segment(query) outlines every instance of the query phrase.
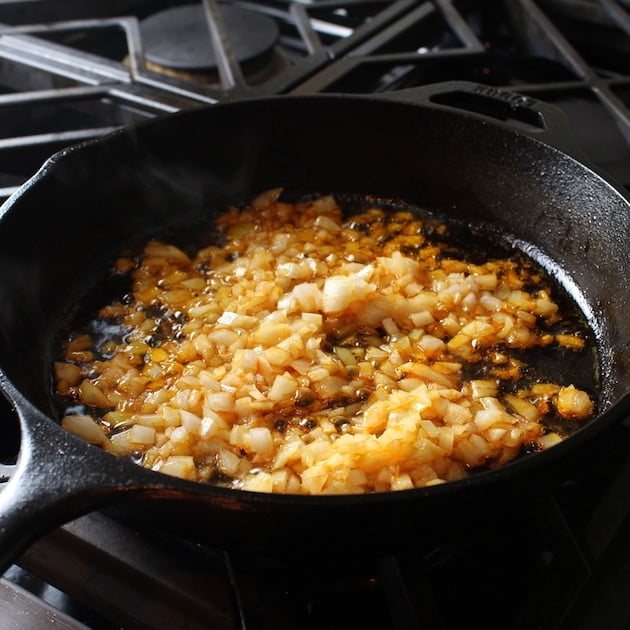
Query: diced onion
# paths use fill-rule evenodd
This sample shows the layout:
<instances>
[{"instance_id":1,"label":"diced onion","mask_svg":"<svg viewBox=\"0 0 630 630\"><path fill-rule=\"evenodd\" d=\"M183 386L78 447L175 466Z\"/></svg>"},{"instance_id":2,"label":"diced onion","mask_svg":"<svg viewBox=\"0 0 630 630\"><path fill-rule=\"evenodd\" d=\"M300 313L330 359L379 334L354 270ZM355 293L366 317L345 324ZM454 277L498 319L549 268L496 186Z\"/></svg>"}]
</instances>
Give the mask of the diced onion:
<instances>
[{"instance_id":1,"label":"diced onion","mask_svg":"<svg viewBox=\"0 0 630 630\"><path fill-rule=\"evenodd\" d=\"M530 385L520 376L536 374L536 367L524 364L522 349L581 351L587 346L580 327L573 332L540 271L512 256L471 262L465 251L461 257L431 234L448 235L448 226L410 211L369 207L349 213L330 195L294 204L281 201L281 188L261 193L247 208L229 208L215 219L224 245L208 244L191 256L177 246L157 239L147 242L141 252L127 253L113 264L114 274L130 274L130 294L103 306L88 326L71 332L53 368L57 394L68 402L62 427L118 456L132 456L153 470L190 480L221 483L258 492L330 494L400 491L461 479L477 468L501 466L532 445L545 450L565 438L547 428L550 416L567 424L590 419L596 407L589 394L572 385L543 381ZM563 333L552 333L561 321Z\"/></svg>"}]
</instances>

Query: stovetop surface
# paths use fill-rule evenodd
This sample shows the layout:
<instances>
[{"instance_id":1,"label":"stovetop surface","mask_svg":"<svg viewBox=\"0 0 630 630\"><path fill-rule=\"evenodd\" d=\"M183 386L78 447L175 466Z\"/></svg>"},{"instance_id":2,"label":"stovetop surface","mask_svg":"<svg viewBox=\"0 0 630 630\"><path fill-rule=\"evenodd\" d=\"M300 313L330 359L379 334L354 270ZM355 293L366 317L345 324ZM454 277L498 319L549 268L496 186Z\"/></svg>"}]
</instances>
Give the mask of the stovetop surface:
<instances>
[{"instance_id":1,"label":"stovetop surface","mask_svg":"<svg viewBox=\"0 0 630 630\"><path fill-rule=\"evenodd\" d=\"M280 26L278 40L252 65L241 66L231 46L214 48L219 67L182 73L157 68L142 38L142 22L159 10L189 5L185 2L128 0L54 2L17 0L0 4L0 194L8 197L55 151L85 139L96 138L114 129L189 108L266 94L343 93L379 93L449 80L464 80L515 91L558 106L566 115L569 128L586 159L630 190L630 3L619 0L398 1L232 2L226 4L266 16ZM583 468L545 496L517 497L502 523L488 523L488 529L469 531L451 544L389 557L366 557L364 563L342 565L332 556L313 566L292 566L208 548L123 523L107 512L89 514L40 539L0 581L0 619L10 620L9 628L138 628L371 628L456 628L474 620L487 628L622 629L630 622L630 523L627 517L630 480L630 427L623 423L585 457ZM11 428L0 450L0 464L14 463L20 436ZM203 4L210 13L218 7L213 2Z\"/></svg>"}]
</instances>

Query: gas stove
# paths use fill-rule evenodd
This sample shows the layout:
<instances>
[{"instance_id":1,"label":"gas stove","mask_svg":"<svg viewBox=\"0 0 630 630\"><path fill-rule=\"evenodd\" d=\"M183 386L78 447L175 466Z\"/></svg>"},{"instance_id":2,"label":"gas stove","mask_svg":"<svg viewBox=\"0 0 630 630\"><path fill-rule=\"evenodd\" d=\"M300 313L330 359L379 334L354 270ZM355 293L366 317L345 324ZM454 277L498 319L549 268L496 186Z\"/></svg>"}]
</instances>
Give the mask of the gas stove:
<instances>
[{"instance_id":1,"label":"gas stove","mask_svg":"<svg viewBox=\"0 0 630 630\"><path fill-rule=\"evenodd\" d=\"M564 112L577 146L586 159L630 190L630 3L626 0L350 0L194 2L134 0L80 1L19 0L0 3L0 200L15 191L55 152L67 146L173 112L266 94L380 93L449 80L465 80L514 91L557 106ZM422 544L401 556L366 556L341 566L332 555L308 566L216 549L126 522L103 510L72 521L36 542L0 580L0 617L7 628L148 628L294 628L331 629L350 627L447 630L475 622L489 628L558 629L625 628L630 617L630 502L630 422L621 422L584 455L583 465L543 495L518 497L520 507L500 522L467 529L448 545ZM16 461L20 439L9 409L1 410L9 425L0 452L0 475Z\"/></svg>"}]
</instances>

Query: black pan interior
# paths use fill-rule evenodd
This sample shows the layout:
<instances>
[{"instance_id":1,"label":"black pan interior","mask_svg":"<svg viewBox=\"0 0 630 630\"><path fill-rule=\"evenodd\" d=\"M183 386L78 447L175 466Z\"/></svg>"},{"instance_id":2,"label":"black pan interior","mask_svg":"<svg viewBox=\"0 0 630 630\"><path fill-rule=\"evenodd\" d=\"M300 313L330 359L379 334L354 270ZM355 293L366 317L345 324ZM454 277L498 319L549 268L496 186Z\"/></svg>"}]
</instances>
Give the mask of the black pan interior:
<instances>
[{"instance_id":1,"label":"black pan interior","mask_svg":"<svg viewBox=\"0 0 630 630\"><path fill-rule=\"evenodd\" d=\"M5 206L0 222L0 364L7 376L38 408L51 413L49 373L55 334L65 315L123 247L169 228L211 216L266 189L281 186L290 191L363 195L408 202L462 222L490 226L539 260L570 293L587 318L598 346L587 366L567 361L566 372L590 370L591 386L601 385L600 410L608 408L627 386L630 334L625 306L630 292L626 237L630 227L627 201L606 181L565 154L521 134L464 113L423 105L404 104L374 97L310 96L245 101L190 111L116 135L56 158ZM582 383L587 378L584 373L575 375Z\"/></svg>"}]
</instances>

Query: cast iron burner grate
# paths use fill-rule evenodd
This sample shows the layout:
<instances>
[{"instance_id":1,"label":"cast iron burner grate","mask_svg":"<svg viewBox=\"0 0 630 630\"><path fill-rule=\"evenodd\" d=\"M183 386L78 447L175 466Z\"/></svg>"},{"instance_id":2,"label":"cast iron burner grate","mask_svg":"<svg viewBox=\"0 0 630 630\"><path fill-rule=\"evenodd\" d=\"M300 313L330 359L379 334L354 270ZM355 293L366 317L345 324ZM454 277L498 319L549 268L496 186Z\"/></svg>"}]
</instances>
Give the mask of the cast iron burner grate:
<instances>
[{"instance_id":1,"label":"cast iron burner grate","mask_svg":"<svg viewBox=\"0 0 630 630\"><path fill-rule=\"evenodd\" d=\"M149 118L200 105L265 94L324 92L370 93L402 89L450 79L471 80L501 88L508 88L552 103L562 108L585 155L624 185L630 186L630 73L629 66L630 17L626 0L407 0L383 1L370 0L291 2L281 0L217 2L213 0L186 2L171 0L127 0L89 2L17 1L0 4L0 196L7 197L54 152L64 147ZM216 74L157 71L151 59L151 46L144 44L141 25L161 13L191 5L204 13L204 23L215 35L211 48L217 61ZM253 74L239 60L229 35L222 28L219 8L228 6L277 24L280 34L271 54L258 59Z\"/></svg>"},{"instance_id":2,"label":"cast iron burner grate","mask_svg":"<svg viewBox=\"0 0 630 630\"><path fill-rule=\"evenodd\" d=\"M75 143L100 137L116 129L176 111L233 99L289 92L296 85L404 13L413 2L409 0L389 1L359 0L307 3L278 0L218 2L214 0L127 0L83 2L76 0L66 2L18 0L0 3L0 198L9 196L53 153ZM165 71L160 62L168 61L156 52L151 31L143 33L163 12L190 7L203 14L203 26L209 34L205 55L211 49L216 67L213 71ZM233 22L234 12L264 27L262 44L243 56Z\"/></svg>"},{"instance_id":3,"label":"cast iron burner grate","mask_svg":"<svg viewBox=\"0 0 630 630\"><path fill-rule=\"evenodd\" d=\"M573 1L569 0L509 0L490 2L467 0L434 0L418 3L393 23L304 81L292 91L299 93L320 92L362 93L400 90L446 80L467 80L514 91L554 104L564 111L578 144L586 156L630 189L630 77L628 49L630 42L630 15L627 4L610 0Z\"/></svg>"}]
</instances>

